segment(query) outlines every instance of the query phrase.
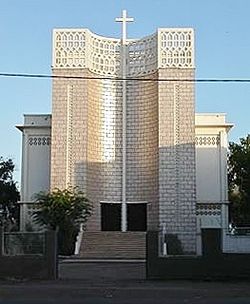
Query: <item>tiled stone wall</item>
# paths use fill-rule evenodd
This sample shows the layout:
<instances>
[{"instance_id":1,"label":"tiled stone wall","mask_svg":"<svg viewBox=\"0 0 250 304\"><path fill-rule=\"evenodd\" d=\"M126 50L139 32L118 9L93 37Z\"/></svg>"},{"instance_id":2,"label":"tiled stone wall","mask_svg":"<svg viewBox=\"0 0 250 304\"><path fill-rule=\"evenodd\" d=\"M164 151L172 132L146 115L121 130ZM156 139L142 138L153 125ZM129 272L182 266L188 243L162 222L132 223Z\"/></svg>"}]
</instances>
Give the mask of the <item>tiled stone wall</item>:
<instances>
[{"instance_id":1,"label":"tiled stone wall","mask_svg":"<svg viewBox=\"0 0 250 304\"><path fill-rule=\"evenodd\" d=\"M122 149L121 145L122 119L122 102L121 83L114 81L107 80L61 79L54 79L53 86L52 150L51 187L52 189L56 187L63 189L69 186L77 186L86 193L87 197L93 202L94 208L94 212L88 222L88 228L91 230L100 230L100 201L121 201L121 157ZM80 76L97 76L86 70L55 69L53 75Z\"/></svg>"},{"instance_id":2,"label":"tiled stone wall","mask_svg":"<svg viewBox=\"0 0 250 304\"><path fill-rule=\"evenodd\" d=\"M100 230L101 219L100 218L100 201L115 202L121 201L121 194L122 184L121 185L122 170L122 85L120 82L108 80L90 80L88 86L88 141L87 146L88 148L87 193L89 199L94 202L95 210L88 223L89 230Z\"/></svg>"},{"instance_id":3,"label":"tiled stone wall","mask_svg":"<svg viewBox=\"0 0 250 304\"><path fill-rule=\"evenodd\" d=\"M238 253L236 254L243 253L250 253L250 236L248 235L232 235L226 230L224 230L223 233L223 252L226 253Z\"/></svg>"},{"instance_id":4,"label":"tiled stone wall","mask_svg":"<svg viewBox=\"0 0 250 304\"><path fill-rule=\"evenodd\" d=\"M147 205L148 213L147 222L149 230L156 229L158 225L158 85L156 81L128 81L127 86L127 171L127 200L131 202L142 201L148 202ZM157 72L146 77L156 79L157 77Z\"/></svg>"},{"instance_id":5,"label":"tiled stone wall","mask_svg":"<svg viewBox=\"0 0 250 304\"><path fill-rule=\"evenodd\" d=\"M185 251L192 253L196 251L196 219L195 210L196 198L195 165L195 150L194 95L194 84L189 82L160 82L159 85L159 184L159 207L160 225L166 225L167 233L176 233L181 241ZM194 69L159 69L159 78L182 79L194 78Z\"/></svg>"},{"instance_id":6,"label":"tiled stone wall","mask_svg":"<svg viewBox=\"0 0 250 304\"><path fill-rule=\"evenodd\" d=\"M51 175L52 179L51 188L64 188L68 186L77 186L86 193L88 198L94 203L94 212L88 222L88 230L100 230L100 201L115 202L121 201L122 189L122 83L117 81L93 79L89 80L77 79L55 79L53 83L53 107L52 130L52 166ZM158 123L157 82L127 82L127 89L127 201L131 202L148 201L148 226L152 229L157 227L158 221L158 206L157 202L158 194ZM53 75L82 76L96 76L86 70L75 70L55 69Z\"/></svg>"},{"instance_id":7,"label":"tiled stone wall","mask_svg":"<svg viewBox=\"0 0 250 304\"><path fill-rule=\"evenodd\" d=\"M186 252L195 252L196 241L195 194L195 157L194 134L194 84L185 82L151 82L127 81L127 202L148 201L148 229L152 230L165 223L169 233L177 233ZM51 188L57 187L64 188L69 185L78 185L94 203L94 213L88 223L88 230L100 230L100 201L121 201L122 151L122 83L109 80L53 79L52 152ZM161 69L150 77L185 79L194 77L194 69L173 69ZM86 70L54 69L54 75L90 76L95 75Z\"/></svg>"},{"instance_id":8,"label":"tiled stone wall","mask_svg":"<svg viewBox=\"0 0 250 304\"><path fill-rule=\"evenodd\" d=\"M51 170L51 189L55 188L55 187L63 189L70 185L72 186L77 185L84 191L86 191L86 170L87 148L87 80L81 79L54 78L53 81L53 89L52 120L52 125ZM81 76L88 75L86 70L54 69L53 72L54 75L75 76Z\"/></svg>"}]
</instances>

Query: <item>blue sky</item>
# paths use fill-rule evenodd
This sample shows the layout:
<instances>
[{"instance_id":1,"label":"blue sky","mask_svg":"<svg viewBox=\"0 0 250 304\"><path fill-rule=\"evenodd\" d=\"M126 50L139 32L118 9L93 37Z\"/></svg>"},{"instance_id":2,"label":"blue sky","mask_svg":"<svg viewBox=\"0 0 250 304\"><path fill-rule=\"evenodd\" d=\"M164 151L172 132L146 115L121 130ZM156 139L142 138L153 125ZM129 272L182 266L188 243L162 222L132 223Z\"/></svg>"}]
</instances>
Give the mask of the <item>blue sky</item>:
<instances>
[{"instance_id":1,"label":"blue sky","mask_svg":"<svg viewBox=\"0 0 250 304\"><path fill-rule=\"evenodd\" d=\"M157 27L191 27L195 28L196 46L196 78L250 78L250 0L244 0L154 0L26 0L1 0L0 5L0 73L27 73L50 74L51 70L51 57L52 28L80 27L87 28L98 34L113 37L120 37L120 25L114 22L115 17L120 16L122 9L127 9L129 16L134 17L136 22L128 25L128 37L135 38L154 33ZM13 158L16 165L15 177L20 180L21 134L14 126L23 122L23 113L51 113L51 82L47 79L28 79L0 77L0 85L1 93L0 132L1 144L0 155ZM196 85L196 112L226 112L228 121L234 123L235 127L230 134L230 140L236 141L239 137L243 137L250 133L249 112L250 84L224 83L205 83Z\"/></svg>"}]
</instances>

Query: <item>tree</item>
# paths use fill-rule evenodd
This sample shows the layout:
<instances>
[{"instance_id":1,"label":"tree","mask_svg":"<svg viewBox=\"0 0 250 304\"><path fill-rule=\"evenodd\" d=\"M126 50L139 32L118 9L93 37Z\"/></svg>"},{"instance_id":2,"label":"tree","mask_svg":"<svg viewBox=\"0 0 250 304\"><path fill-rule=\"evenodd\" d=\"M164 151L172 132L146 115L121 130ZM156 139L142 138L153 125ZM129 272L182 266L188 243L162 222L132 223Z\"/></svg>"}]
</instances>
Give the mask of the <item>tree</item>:
<instances>
[{"instance_id":1,"label":"tree","mask_svg":"<svg viewBox=\"0 0 250 304\"><path fill-rule=\"evenodd\" d=\"M3 157L0 157L0 207L2 214L2 222L4 222L5 226L9 226L9 224L13 224L14 222L19 220L19 207L17 203L20 199L20 195L17 187L17 183L13 180L14 164L11 158L4 161Z\"/></svg>"},{"instance_id":2,"label":"tree","mask_svg":"<svg viewBox=\"0 0 250 304\"><path fill-rule=\"evenodd\" d=\"M34 218L37 223L41 225L44 225L50 229L55 230L58 228L58 248L59 254L66 255L70 255L74 253L74 246L81 223L85 228L86 221L91 214L92 206L88 199L85 196L83 192L77 190L76 188L62 190L56 189L51 192L41 192L36 195L36 200L38 209L34 213Z\"/></svg>"},{"instance_id":3,"label":"tree","mask_svg":"<svg viewBox=\"0 0 250 304\"><path fill-rule=\"evenodd\" d=\"M239 144L232 142L229 144L228 167L229 193L230 209L230 213L231 219L234 223L242 225L250 225L250 134L245 138L241 138Z\"/></svg>"}]
</instances>

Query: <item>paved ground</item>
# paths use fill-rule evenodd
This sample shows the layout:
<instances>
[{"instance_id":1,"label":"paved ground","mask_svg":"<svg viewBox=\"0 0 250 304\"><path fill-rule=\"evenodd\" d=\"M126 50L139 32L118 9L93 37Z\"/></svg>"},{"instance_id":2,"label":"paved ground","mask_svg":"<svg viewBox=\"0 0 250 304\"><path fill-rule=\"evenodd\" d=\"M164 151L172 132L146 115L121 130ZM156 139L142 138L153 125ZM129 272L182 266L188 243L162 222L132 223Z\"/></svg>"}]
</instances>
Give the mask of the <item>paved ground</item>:
<instances>
[{"instance_id":1,"label":"paved ground","mask_svg":"<svg viewBox=\"0 0 250 304\"><path fill-rule=\"evenodd\" d=\"M164 303L173 304L179 303L224 304L241 304L250 303L250 282L202 282L180 281L146 281L143 277L145 273L144 263L64 263L60 265L60 271L61 279L57 281L28 281L24 282L12 281L0 282L0 304L28 304L32 303L36 304L47 303L74 304L84 303L85 304L112 304L116 303L123 304L139 304L144 303L149 304L160 304ZM118 280L117 275L120 275Z\"/></svg>"},{"instance_id":2,"label":"paved ground","mask_svg":"<svg viewBox=\"0 0 250 304\"><path fill-rule=\"evenodd\" d=\"M189 282L138 282L134 281L129 284L125 282L117 284L96 284L90 285L80 281L60 281L56 282L32 282L9 284L0 284L0 304L28 303L27 304L33 303L37 304L44 303L76 304L80 303L89 304L109 304L118 303L122 304L137 303L147 303L157 304L168 303L172 304L177 303L185 303L220 304L224 303L233 304L241 304L250 303L250 298L249 283L238 282L234 283Z\"/></svg>"},{"instance_id":3,"label":"paved ground","mask_svg":"<svg viewBox=\"0 0 250 304\"><path fill-rule=\"evenodd\" d=\"M124 261L122 262L94 262L88 261L82 262L78 262L78 260L66 260L59 264L59 279L80 279L85 281L94 282L102 282L111 281L115 282L119 280L128 280L135 279L139 280L146 279L146 266L145 262L137 262L139 261L129 262Z\"/></svg>"}]
</instances>

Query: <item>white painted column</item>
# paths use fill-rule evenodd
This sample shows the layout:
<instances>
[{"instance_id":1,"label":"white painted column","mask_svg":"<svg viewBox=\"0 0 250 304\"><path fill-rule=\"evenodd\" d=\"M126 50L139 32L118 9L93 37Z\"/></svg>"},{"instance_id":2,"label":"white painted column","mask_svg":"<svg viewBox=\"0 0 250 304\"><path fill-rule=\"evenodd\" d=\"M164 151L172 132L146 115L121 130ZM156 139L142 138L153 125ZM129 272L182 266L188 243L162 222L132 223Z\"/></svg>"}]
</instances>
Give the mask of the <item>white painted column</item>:
<instances>
[{"instance_id":1,"label":"white painted column","mask_svg":"<svg viewBox=\"0 0 250 304\"><path fill-rule=\"evenodd\" d=\"M220 197L222 204L222 211L221 209L222 215L222 228L227 230L228 226L228 204L227 206L228 200L228 196L227 175L227 135L225 131L221 131L220 134L220 183L221 197Z\"/></svg>"},{"instance_id":2,"label":"white painted column","mask_svg":"<svg viewBox=\"0 0 250 304\"><path fill-rule=\"evenodd\" d=\"M227 172L227 134L224 130L219 133L220 141L220 193L220 198L222 203L221 208L221 216L222 238L222 250L224 249L224 245L227 237L227 231L229 223L228 222L228 199Z\"/></svg>"},{"instance_id":3,"label":"white painted column","mask_svg":"<svg viewBox=\"0 0 250 304\"><path fill-rule=\"evenodd\" d=\"M122 56L121 61L122 59L122 79L123 77L122 86L122 107L123 111L122 120L122 204L121 227L123 232L127 231L127 215L126 194L126 143L126 118L127 114L126 97L126 80L124 80L126 77L126 47L124 38L123 37L121 46L122 48L122 53L121 51Z\"/></svg>"},{"instance_id":4,"label":"white painted column","mask_svg":"<svg viewBox=\"0 0 250 304\"><path fill-rule=\"evenodd\" d=\"M127 214L126 193L126 138L126 131L127 107L126 102L127 104L126 97L126 75L127 77L126 68L126 56L127 58L126 49L126 22L132 22L134 18L128 18L126 10L122 10L122 18L116 18L116 22L122 22L122 28L121 51L121 67L122 87L122 109L123 113L122 118L122 197L121 224L121 228L122 232L127 231Z\"/></svg>"}]
</instances>

